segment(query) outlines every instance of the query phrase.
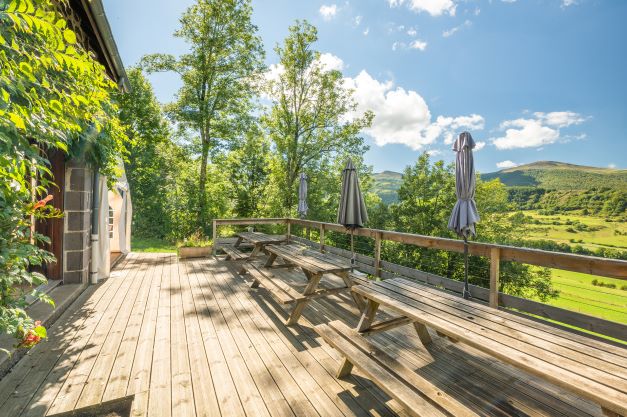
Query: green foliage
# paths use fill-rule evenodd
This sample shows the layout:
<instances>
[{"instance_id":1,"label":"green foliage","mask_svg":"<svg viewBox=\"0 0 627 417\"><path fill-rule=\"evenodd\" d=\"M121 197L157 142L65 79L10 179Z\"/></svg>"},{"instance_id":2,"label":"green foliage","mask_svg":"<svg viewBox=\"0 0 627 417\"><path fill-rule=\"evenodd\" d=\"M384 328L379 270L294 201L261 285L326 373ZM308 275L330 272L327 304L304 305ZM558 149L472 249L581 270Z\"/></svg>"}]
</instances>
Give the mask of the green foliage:
<instances>
[{"instance_id":1,"label":"green foliage","mask_svg":"<svg viewBox=\"0 0 627 417\"><path fill-rule=\"evenodd\" d=\"M262 118L262 123L276 151L271 164L271 186L277 192L274 207L275 215L295 215L298 180L301 172L305 172L312 181L329 181L325 174L336 170L349 154L359 159L366 149L359 134L363 128L370 126L373 115L368 113L360 117L353 117L347 121L356 108L351 91L344 88L341 71L325 68L319 59L320 53L313 48L317 38L317 29L305 21L297 21L289 30L289 34L282 44L276 46L275 51L279 58L278 75L266 83L264 90L272 104ZM312 185L311 190L328 188L318 188ZM319 201L312 197L313 202Z\"/></svg>"},{"instance_id":2,"label":"green foliage","mask_svg":"<svg viewBox=\"0 0 627 417\"><path fill-rule=\"evenodd\" d=\"M191 163L186 153L171 140L172 133L154 94L152 87L139 68L132 68L127 71L130 85L130 93L119 93L117 98L120 106L120 119L131 142L128 147L129 153L129 161L126 165L126 173L133 195L134 208L133 213L133 234L138 237L173 238L179 237L173 225L172 213L179 205L174 192L182 166Z\"/></svg>"},{"instance_id":3,"label":"green foliage","mask_svg":"<svg viewBox=\"0 0 627 417\"><path fill-rule=\"evenodd\" d=\"M270 144L259 129L254 128L246 132L242 139L234 142L232 147L221 162L230 181L228 191L233 207L233 214L237 217L262 217L267 208L264 197L268 183L270 168L271 153Z\"/></svg>"},{"instance_id":4,"label":"green foliage","mask_svg":"<svg viewBox=\"0 0 627 417\"><path fill-rule=\"evenodd\" d=\"M60 215L48 206L49 197L36 202L39 197L45 196L53 185L46 154L50 150L59 149L72 155L80 154L102 170L105 175L114 176L117 165L117 159L123 151L126 138L116 117L117 109L110 95L116 85L108 79L103 68L76 41L76 37L57 10L55 0L0 0L0 332L12 334L23 341L19 346L30 347L45 336L44 331L25 313L25 292L19 289L24 284L35 287L45 282L45 278L36 272L31 272L33 267L55 261L52 255L37 246L49 242L46 237L30 232L33 219ZM33 295L44 301L53 303L48 297L35 291ZM31 179L36 179L36 186L31 185Z\"/></svg>"},{"instance_id":5,"label":"green foliage","mask_svg":"<svg viewBox=\"0 0 627 417\"><path fill-rule=\"evenodd\" d=\"M380 206L370 213L371 220L376 226L400 231L425 235L455 238L454 233L447 228L449 216L456 200L454 168L452 164L446 165L443 161L431 162L427 153L423 153L414 165L406 168L398 194L399 201L386 208ZM509 216L508 212L510 205L506 188L499 180L485 181L477 180L476 199L482 218L477 227L477 240L496 243L511 244L523 233L524 221L518 216ZM386 242L383 246L382 252L384 260L455 279L463 279L464 274L462 254ZM557 295L557 291L552 288L549 270L511 262L501 262L500 290L510 294L547 300ZM470 282L485 287L489 267L489 259L471 256L469 262L469 272Z\"/></svg>"},{"instance_id":6,"label":"green foliage","mask_svg":"<svg viewBox=\"0 0 627 417\"><path fill-rule=\"evenodd\" d=\"M190 44L190 51L177 58L166 54L156 54L145 56L141 63L148 72L174 72L181 76L183 84L177 95L177 101L167 106L168 113L182 131L194 132L200 139L200 160L197 186L196 211L197 227L208 233L211 216L208 198L208 178L214 179L209 174L208 163L222 145L229 143L249 128L251 121L251 100L254 90L254 81L262 70L263 50L261 40L256 34L257 28L251 22L252 8L249 0L199 0L182 15L180 28L174 34Z\"/></svg>"},{"instance_id":7,"label":"green foliage","mask_svg":"<svg viewBox=\"0 0 627 417\"><path fill-rule=\"evenodd\" d=\"M194 233L182 240L182 241L178 242L177 247L210 247L214 242L210 239L206 239L199 231Z\"/></svg>"}]
</instances>

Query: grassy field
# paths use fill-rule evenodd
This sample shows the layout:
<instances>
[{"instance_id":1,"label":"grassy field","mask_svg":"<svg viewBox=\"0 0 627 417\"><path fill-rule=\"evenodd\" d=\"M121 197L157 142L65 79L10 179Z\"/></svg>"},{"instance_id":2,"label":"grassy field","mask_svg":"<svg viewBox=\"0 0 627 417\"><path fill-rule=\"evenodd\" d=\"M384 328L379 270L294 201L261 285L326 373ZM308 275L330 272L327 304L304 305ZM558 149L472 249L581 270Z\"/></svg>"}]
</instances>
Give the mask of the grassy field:
<instances>
[{"instance_id":1,"label":"grassy field","mask_svg":"<svg viewBox=\"0 0 627 417\"><path fill-rule=\"evenodd\" d=\"M548 301L547 304L617 322L627 323L627 281L561 270L552 270L552 280L554 287L560 291L559 297L553 300ZM593 249L601 247L621 249L627 249L627 224L623 222L608 222L605 218L573 214L569 215L542 215L535 211L523 211L524 214L532 219L527 230L527 238L532 239L544 239L572 245L580 245L587 248ZM616 288L610 288L592 284L593 279L608 285L614 284Z\"/></svg>"},{"instance_id":2,"label":"grassy field","mask_svg":"<svg viewBox=\"0 0 627 417\"><path fill-rule=\"evenodd\" d=\"M607 247L621 249L627 249L627 222L609 222L605 219L600 217L577 215L541 215L536 211L523 211L525 215L530 217L539 224L530 223L527 234L530 239L546 239L573 245L577 244L592 249L602 247Z\"/></svg>"},{"instance_id":3,"label":"grassy field","mask_svg":"<svg viewBox=\"0 0 627 417\"><path fill-rule=\"evenodd\" d=\"M158 239L152 239L132 238L131 247L133 252L153 252L164 253L162 252L175 253L176 251L176 245L166 241Z\"/></svg>"},{"instance_id":4,"label":"grassy field","mask_svg":"<svg viewBox=\"0 0 627 417\"><path fill-rule=\"evenodd\" d=\"M552 282L555 288L561 292L557 299L547 301L549 305L574 311L621 323L627 323L627 282L623 280L595 276L574 272L558 270L552 270ZM617 288L610 288L592 285L594 279L605 284L614 284Z\"/></svg>"}]
</instances>

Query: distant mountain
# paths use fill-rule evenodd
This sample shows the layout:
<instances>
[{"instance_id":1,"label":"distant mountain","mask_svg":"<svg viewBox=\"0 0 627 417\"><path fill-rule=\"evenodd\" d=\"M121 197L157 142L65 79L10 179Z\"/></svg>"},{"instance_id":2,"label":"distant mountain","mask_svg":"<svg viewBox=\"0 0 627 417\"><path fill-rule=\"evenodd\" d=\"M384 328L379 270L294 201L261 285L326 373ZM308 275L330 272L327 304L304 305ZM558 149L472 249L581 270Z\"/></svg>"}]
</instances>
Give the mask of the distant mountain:
<instances>
[{"instance_id":1,"label":"distant mountain","mask_svg":"<svg viewBox=\"0 0 627 417\"><path fill-rule=\"evenodd\" d=\"M589 190L593 188L606 188L627 191L627 170L584 166L552 161L540 161L518 166L491 173L481 174L481 178L487 181L498 177L507 187L534 187L549 190L575 191L582 190ZM373 174L374 182L374 190L386 204L392 203L398 200L397 192L402 182L402 173L390 171Z\"/></svg>"},{"instance_id":2,"label":"distant mountain","mask_svg":"<svg viewBox=\"0 0 627 417\"><path fill-rule=\"evenodd\" d=\"M627 190L627 170L584 166L552 161L540 161L481 175L483 180L489 180L500 177L501 182L510 187L518 187L522 186L543 188L549 190L587 190L593 188L607 188Z\"/></svg>"},{"instance_id":3,"label":"distant mountain","mask_svg":"<svg viewBox=\"0 0 627 417\"><path fill-rule=\"evenodd\" d=\"M397 201L398 197L397 192L400 187L402 180L402 174L391 171L385 171L383 172L373 174L374 182L374 187L373 191L380 196L384 203L389 204Z\"/></svg>"}]
</instances>

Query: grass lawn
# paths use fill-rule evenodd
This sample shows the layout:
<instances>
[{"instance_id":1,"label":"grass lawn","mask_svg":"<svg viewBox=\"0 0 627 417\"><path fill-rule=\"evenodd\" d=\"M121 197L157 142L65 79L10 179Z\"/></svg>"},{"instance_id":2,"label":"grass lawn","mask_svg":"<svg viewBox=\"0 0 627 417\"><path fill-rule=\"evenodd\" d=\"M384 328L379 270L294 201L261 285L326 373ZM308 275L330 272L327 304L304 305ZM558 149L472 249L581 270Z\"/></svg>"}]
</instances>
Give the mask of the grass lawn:
<instances>
[{"instance_id":1,"label":"grass lawn","mask_svg":"<svg viewBox=\"0 0 627 417\"><path fill-rule=\"evenodd\" d=\"M627 249L627 222L609 222L605 219L601 217L579 215L575 214L561 215L541 215L536 211L523 211L524 214L538 221L542 224L530 224L527 230L528 239L546 239L568 244L573 245L577 244L592 249L603 247L611 247L621 249ZM576 230L576 225L566 224L567 221L580 223L589 227L592 230Z\"/></svg>"},{"instance_id":2,"label":"grass lawn","mask_svg":"<svg viewBox=\"0 0 627 417\"><path fill-rule=\"evenodd\" d=\"M553 269L552 274L552 282L555 288L561 291L559 297L546 303L550 305L616 322L627 323L627 290L621 290L622 286L627 288L627 281L596 276L580 273ZM542 215L535 211L523 211L525 215L539 221L540 224L529 224L526 232L529 239L544 239L572 245L580 245L589 249L595 249L601 247L609 247L623 250L627 249L627 222L608 222L605 218L578 214L558 215ZM615 284L616 289L592 285L594 279L607 284ZM577 223L586 225L589 230L577 230Z\"/></svg>"},{"instance_id":3,"label":"grass lawn","mask_svg":"<svg viewBox=\"0 0 627 417\"><path fill-rule=\"evenodd\" d=\"M140 252L175 253L177 248L175 244L164 240L151 238L147 239L137 238L132 238L131 247L133 252Z\"/></svg>"},{"instance_id":4,"label":"grass lawn","mask_svg":"<svg viewBox=\"0 0 627 417\"><path fill-rule=\"evenodd\" d=\"M555 288L561 292L558 298L546 302L547 304L617 322L627 324L627 290L621 290L623 286L627 287L627 281L590 275L581 273L559 270L552 270L552 282ZM612 283L616 285L615 289L591 285L594 279L607 284Z\"/></svg>"}]
</instances>

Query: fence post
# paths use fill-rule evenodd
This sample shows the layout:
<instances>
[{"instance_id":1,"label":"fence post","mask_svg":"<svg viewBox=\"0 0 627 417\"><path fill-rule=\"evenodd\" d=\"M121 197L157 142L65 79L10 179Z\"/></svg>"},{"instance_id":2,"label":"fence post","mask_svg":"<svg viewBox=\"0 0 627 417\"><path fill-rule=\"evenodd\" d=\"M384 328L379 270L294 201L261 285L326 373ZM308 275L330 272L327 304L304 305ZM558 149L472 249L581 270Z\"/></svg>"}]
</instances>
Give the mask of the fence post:
<instances>
[{"instance_id":1,"label":"fence post","mask_svg":"<svg viewBox=\"0 0 627 417\"><path fill-rule=\"evenodd\" d=\"M494 308L498 308L499 304L499 285L500 263L500 250L497 246L490 249L490 280L489 301L489 305Z\"/></svg>"},{"instance_id":2,"label":"fence post","mask_svg":"<svg viewBox=\"0 0 627 417\"><path fill-rule=\"evenodd\" d=\"M289 218L286 219L287 229L287 235L286 237L287 243L290 243L291 233L291 222Z\"/></svg>"},{"instance_id":3,"label":"fence post","mask_svg":"<svg viewBox=\"0 0 627 417\"><path fill-rule=\"evenodd\" d=\"M377 232L375 236L375 245L374 262L375 276L377 277L381 277L381 232Z\"/></svg>"},{"instance_id":4,"label":"fence post","mask_svg":"<svg viewBox=\"0 0 627 417\"><path fill-rule=\"evenodd\" d=\"M325 228L324 224L320 224L320 252L322 252L324 251L325 243Z\"/></svg>"},{"instance_id":5,"label":"fence post","mask_svg":"<svg viewBox=\"0 0 627 417\"><path fill-rule=\"evenodd\" d=\"M212 222L212 227L213 247L213 255L215 256L217 251L217 247L216 249L217 243L217 223L215 219Z\"/></svg>"}]
</instances>

